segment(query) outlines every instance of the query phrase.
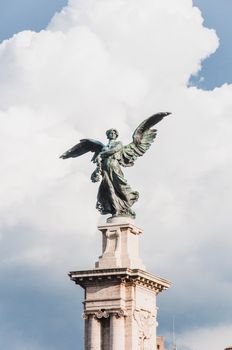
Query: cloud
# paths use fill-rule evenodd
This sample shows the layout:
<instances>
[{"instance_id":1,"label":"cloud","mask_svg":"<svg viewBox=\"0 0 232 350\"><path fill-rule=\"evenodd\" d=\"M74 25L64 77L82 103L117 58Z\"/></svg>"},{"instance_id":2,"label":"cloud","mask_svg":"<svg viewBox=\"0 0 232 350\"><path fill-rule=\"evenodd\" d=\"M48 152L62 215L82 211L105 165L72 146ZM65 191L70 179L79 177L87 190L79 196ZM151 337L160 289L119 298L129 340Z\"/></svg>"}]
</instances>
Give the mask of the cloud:
<instances>
[{"instance_id":1,"label":"cloud","mask_svg":"<svg viewBox=\"0 0 232 350\"><path fill-rule=\"evenodd\" d=\"M132 187L139 190L141 198L136 207L138 225L144 228L141 250L146 264L152 272L174 280L174 288L160 298L161 330L166 331L168 318L173 311L180 320L180 330L186 331L186 327L216 327L217 323L227 322L232 306L227 304L231 287L230 271L231 223L230 215L231 181L231 85L226 84L212 91L203 91L194 87L188 87L189 77L200 69L202 60L214 52L218 46L218 39L214 31L204 27L200 11L187 0L138 1L92 0L79 1L73 0L62 12L55 15L47 29L37 33L29 31L21 32L0 45L0 110L1 128L0 133L2 173L1 178L0 228L3 248L1 259L2 266L13 273L20 267L33 269L41 282L53 276L55 285L66 289L67 280L60 282L61 272L65 275L68 269L90 268L99 255L101 244L96 225L103 220L95 210L95 199L97 187L88 180L94 168L88 156L62 161L57 157L84 136L105 141L105 130L111 127L119 128L121 140L125 143L129 142L133 131L142 119L157 111L173 111L173 116L160 123L157 140L150 151L131 169L126 169L125 174ZM212 317L212 304L217 306L219 295L225 298L217 310L217 319ZM53 294L51 284L45 292Z\"/></svg>"},{"instance_id":2,"label":"cloud","mask_svg":"<svg viewBox=\"0 0 232 350\"><path fill-rule=\"evenodd\" d=\"M179 342L178 349L195 350L195 349L202 350L209 348L213 350L221 349L225 349L227 347L231 345L232 324L227 325L217 325L217 327L198 329L193 330L195 331L187 332L178 336L179 340L177 341Z\"/></svg>"}]
</instances>

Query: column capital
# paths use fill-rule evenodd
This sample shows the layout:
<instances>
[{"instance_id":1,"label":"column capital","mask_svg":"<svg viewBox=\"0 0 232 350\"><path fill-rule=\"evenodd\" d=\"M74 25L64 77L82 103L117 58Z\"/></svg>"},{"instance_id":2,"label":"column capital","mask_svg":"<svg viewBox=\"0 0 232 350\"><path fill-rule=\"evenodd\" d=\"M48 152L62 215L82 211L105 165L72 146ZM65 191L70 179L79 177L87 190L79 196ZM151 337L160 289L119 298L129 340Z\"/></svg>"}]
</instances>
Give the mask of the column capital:
<instances>
[{"instance_id":1,"label":"column capital","mask_svg":"<svg viewBox=\"0 0 232 350\"><path fill-rule=\"evenodd\" d=\"M94 313L95 318L100 319L105 318L109 318L110 314L108 310L98 310L98 311Z\"/></svg>"},{"instance_id":2,"label":"column capital","mask_svg":"<svg viewBox=\"0 0 232 350\"><path fill-rule=\"evenodd\" d=\"M100 309L96 311L86 311L82 313L82 318L85 320L92 316L92 317L96 319L109 318L110 314L109 311L104 310L100 310Z\"/></svg>"},{"instance_id":3,"label":"column capital","mask_svg":"<svg viewBox=\"0 0 232 350\"><path fill-rule=\"evenodd\" d=\"M121 309L123 308L116 310L102 310L100 309L96 311L86 311L82 313L82 318L85 320L90 319L88 318L92 316L94 318L99 320L103 318L108 318L111 316L115 316L116 318L127 317L128 315L128 313L126 309Z\"/></svg>"},{"instance_id":4,"label":"column capital","mask_svg":"<svg viewBox=\"0 0 232 350\"><path fill-rule=\"evenodd\" d=\"M112 310L111 315L117 317L115 318L120 318L127 317L128 315L128 313L126 309L120 309L118 310L113 311Z\"/></svg>"}]
</instances>

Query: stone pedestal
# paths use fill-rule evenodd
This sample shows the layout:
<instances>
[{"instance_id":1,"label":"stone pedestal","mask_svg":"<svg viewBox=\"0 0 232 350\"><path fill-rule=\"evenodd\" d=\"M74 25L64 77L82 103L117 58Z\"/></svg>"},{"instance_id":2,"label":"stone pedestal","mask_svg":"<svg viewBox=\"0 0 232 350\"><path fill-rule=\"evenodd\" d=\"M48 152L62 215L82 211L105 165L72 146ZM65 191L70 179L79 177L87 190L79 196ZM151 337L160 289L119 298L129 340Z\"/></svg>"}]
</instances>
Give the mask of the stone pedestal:
<instances>
[{"instance_id":1,"label":"stone pedestal","mask_svg":"<svg viewBox=\"0 0 232 350\"><path fill-rule=\"evenodd\" d=\"M99 226L98 228L102 233L102 254L99 258L95 265L96 268L111 268L118 267L137 268L145 270L145 266L143 265L142 261L139 256L139 237L142 233L142 230L135 226L132 222L127 219L123 222L120 223L116 220L104 225Z\"/></svg>"},{"instance_id":2,"label":"stone pedestal","mask_svg":"<svg viewBox=\"0 0 232 350\"><path fill-rule=\"evenodd\" d=\"M85 350L156 350L156 330L157 324L156 317L157 313L156 302L156 298L157 294L170 287L170 282L146 272L143 263L139 257L138 242L139 236L143 232L131 222L111 222L98 227L102 233L103 241L102 254L95 265L95 269L82 271L74 271L69 273L70 278L85 290L84 308L83 317L85 320Z\"/></svg>"}]
</instances>

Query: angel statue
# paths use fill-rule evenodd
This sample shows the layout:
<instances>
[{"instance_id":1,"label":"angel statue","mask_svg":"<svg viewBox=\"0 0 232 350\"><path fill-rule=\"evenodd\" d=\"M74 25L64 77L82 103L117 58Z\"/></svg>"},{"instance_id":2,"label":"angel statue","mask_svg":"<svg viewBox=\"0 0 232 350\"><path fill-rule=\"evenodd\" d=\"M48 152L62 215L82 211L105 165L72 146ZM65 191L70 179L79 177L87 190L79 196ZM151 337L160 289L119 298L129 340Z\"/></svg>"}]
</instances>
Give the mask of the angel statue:
<instances>
[{"instance_id":1,"label":"angel statue","mask_svg":"<svg viewBox=\"0 0 232 350\"><path fill-rule=\"evenodd\" d=\"M112 217L125 216L135 218L135 213L131 208L139 197L139 193L131 189L124 177L121 167L126 167L133 166L136 159L144 154L148 150L155 138L157 130L151 128L171 113L167 112L160 112L146 119L137 127L132 136L133 141L124 147L121 142L117 140L118 136L118 131L112 128L106 131L106 135L108 139L108 144L106 145L98 141L91 139L83 139L76 145L60 156L61 159L74 158L80 156L90 151L94 153L92 160L97 166L91 177L92 182L97 182L101 181L98 192L96 207L102 215L108 214L112 214Z\"/></svg>"}]
</instances>

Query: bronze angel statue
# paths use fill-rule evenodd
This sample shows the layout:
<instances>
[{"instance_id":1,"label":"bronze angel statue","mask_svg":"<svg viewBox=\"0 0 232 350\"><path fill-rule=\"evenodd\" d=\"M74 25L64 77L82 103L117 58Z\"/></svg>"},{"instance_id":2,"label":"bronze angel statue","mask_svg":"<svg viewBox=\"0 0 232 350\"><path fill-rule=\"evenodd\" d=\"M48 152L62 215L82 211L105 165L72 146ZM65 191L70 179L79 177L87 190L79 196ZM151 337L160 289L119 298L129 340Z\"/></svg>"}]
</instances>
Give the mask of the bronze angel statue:
<instances>
[{"instance_id":1,"label":"bronze angel statue","mask_svg":"<svg viewBox=\"0 0 232 350\"><path fill-rule=\"evenodd\" d=\"M96 208L103 214L112 214L113 217L120 216L126 216L135 218L135 213L131 208L133 204L139 199L139 193L131 189L124 177L121 167L126 167L133 166L136 159L144 154L150 147L156 136L157 130L151 128L171 113L167 112L162 112L151 116L143 121L135 130L132 137L132 142L125 146L118 140L118 131L112 128L106 131L106 135L108 139L108 144L106 145L98 141L91 139L83 139L76 145L60 156L63 159L78 157L88 152L93 152L92 162L96 164L96 168L91 177L92 182L97 182L101 181L98 192Z\"/></svg>"}]
</instances>

